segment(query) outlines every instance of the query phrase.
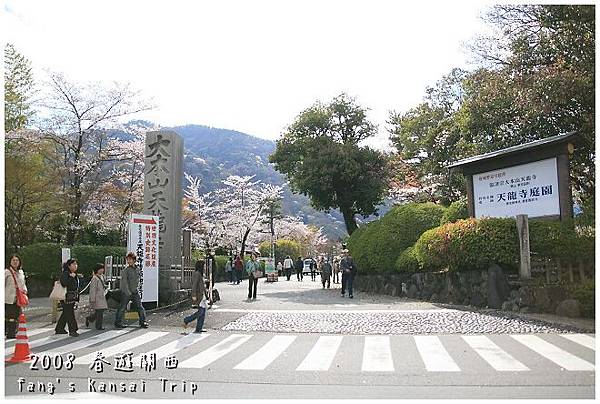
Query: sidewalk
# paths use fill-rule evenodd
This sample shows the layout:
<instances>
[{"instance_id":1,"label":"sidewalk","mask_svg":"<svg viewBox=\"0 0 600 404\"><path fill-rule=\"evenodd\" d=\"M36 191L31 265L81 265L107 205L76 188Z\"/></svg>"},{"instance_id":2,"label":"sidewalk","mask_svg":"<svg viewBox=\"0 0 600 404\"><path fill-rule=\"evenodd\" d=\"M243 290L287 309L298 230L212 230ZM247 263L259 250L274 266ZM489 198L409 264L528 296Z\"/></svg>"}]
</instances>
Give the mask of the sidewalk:
<instances>
[{"instance_id":1,"label":"sidewalk","mask_svg":"<svg viewBox=\"0 0 600 404\"><path fill-rule=\"evenodd\" d=\"M487 312L498 314L499 310L480 309L469 307L426 302L405 298L401 298L382 295L372 295L357 291L352 299L341 297L341 285L332 283L330 289L323 289L318 276L316 282L311 281L309 276L299 283L294 276L289 282L284 277L280 277L278 282L268 283L264 278L259 280L256 300L247 300L248 280L244 281L238 285L233 285L226 282L215 283L215 287L219 292L220 300L208 311L205 322L205 329L219 329L249 313L263 312L334 312L391 312L423 311L428 312L455 310L475 312L483 314ZM151 326L168 329L182 327L182 317L192 312L190 302L177 307L147 311L147 318ZM595 332L595 319L569 318L543 313L523 313L505 312L508 315L526 320L544 321L551 324L569 326ZM25 312L28 323L40 323L47 327L51 325L51 301L47 298L32 298ZM88 295L82 295L79 307L76 311L79 327L84 328L84 318L88 313ZM105 323L109 328L114 320L115 310L109 310L105 315ZM136 326L138 321L128 320L130 326Z\"/></svg>"}]
</instances>

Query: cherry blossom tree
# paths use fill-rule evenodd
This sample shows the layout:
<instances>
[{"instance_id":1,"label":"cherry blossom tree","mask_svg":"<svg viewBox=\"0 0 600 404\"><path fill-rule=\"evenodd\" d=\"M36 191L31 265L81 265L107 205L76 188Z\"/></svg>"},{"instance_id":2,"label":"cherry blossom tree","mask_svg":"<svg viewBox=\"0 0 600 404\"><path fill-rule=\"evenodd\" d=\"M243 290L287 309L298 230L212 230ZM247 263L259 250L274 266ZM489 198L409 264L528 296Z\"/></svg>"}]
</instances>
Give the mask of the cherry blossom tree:
<instances>
[{"instance_id":1,"label":"cherry blossom tree","mask_svg":"<svg viewBox=\"0 0 600 404\"><path fill-rule=\"evenodd\" d=\"M210 193L200 194L199 191L201 180L185 173L185 177L189 183L185 191L185 196L188 202L189 207L195 214L195 222L187 224L199 234L195 239L208 249L220 246L232 249L239 247L239 251L244 252L247 244L258 239L256 232L264 215L264 207L271 201L280 199L282 191L281 187L268 184L263 184L259 181L253 181L254 176L230 176L223 181L223 187Z\"/></svg>"},{"instance_id":2,"label":"cherry blossom tree","mask_svg":"<svg viewBox=\"0 0 600 404\"><path fill-rule=\"evenodd\" d=\"M62 173L62 187L65 209L68 214L68 223L66 238L67 244L72 245L81 226L81 220L91 196L99 189L103 181L110 173L112 163L123 159L123 150L110 140L110 131L118 127L121 119L151 108L150 103L141 99L139 93L130 89L128 85L116 83L111 85L91 84L82 84L70 81L61 74L50 72L48 82L44 89L45 94L40 102L40 112L33 125L43 138L51 141L60 158L54 160L54 164Z\"/></svg>"}]
</instances>

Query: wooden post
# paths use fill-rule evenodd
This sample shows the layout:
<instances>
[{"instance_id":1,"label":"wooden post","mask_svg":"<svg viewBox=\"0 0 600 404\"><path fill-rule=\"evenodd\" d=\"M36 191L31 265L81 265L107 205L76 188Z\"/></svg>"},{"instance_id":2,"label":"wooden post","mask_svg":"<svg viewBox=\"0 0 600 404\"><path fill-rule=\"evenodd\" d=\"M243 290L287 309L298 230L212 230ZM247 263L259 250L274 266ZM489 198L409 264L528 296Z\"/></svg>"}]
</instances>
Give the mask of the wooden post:
<instances>
[{"instance_id":1,"label":"wooden post","mask_svg":"<svg viewBox=\"0 0 600 404\"><path fill-rule=\"evenodd\" d=\"M520 254L520 279L531 279L531 273L530 250L529 240L528 215L517 215L516 220L517 228L519 236Z\"/></svg>"}]
</instances>

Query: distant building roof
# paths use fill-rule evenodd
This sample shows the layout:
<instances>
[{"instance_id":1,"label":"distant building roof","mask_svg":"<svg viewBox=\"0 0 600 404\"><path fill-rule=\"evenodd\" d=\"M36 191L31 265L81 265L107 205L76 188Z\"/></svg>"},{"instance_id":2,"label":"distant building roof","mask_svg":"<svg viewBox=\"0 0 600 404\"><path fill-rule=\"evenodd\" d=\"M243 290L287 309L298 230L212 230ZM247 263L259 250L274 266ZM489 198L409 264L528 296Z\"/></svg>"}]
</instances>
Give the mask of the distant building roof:
<instances>
[{"instance_id":1,"label":"distant building roof","mask_svg":"<svg viewBox=\"0 0 600 404\"><path fill-rule=\"evenodd\" d=\"M464 166L480 163L490 159L501 157L507 157L514 154L525 152L530 152L540 148L556 144L574 141L578 138L578 132L570 132L563 134L557 135L523 144L476 156L463 159L449 165L448 168L452 169Z\"/></svg>"}]
</instances>

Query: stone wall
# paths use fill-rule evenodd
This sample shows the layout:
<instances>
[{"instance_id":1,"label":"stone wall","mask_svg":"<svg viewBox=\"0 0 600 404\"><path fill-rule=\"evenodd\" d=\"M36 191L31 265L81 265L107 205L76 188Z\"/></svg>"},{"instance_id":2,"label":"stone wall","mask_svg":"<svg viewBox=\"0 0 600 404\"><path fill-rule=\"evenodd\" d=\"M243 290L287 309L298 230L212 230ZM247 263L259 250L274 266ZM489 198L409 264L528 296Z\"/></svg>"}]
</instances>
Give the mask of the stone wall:
<instances>
[{"instance_id":1,"label":"stone wall","mask_svg":"<svg viewBox=\"0 0 600 404\"><path fill-rule=\"evenodd\" d=\"M353 286L356 290L373 294L381 294L433 302L471 306L482 308L493 308L524 313L529 312L551 313L571 317L579 317L580 313L577 301L572 298L566 288L560 285L536 284L513 281L509 284L506 276L499 267L494 265L486 271L421 273L409 274L402 274L394 273L362 276L358 275Z\"/></svg>"}]
</instances>

